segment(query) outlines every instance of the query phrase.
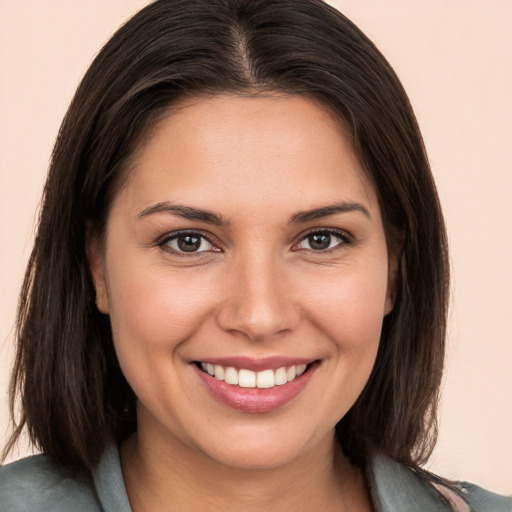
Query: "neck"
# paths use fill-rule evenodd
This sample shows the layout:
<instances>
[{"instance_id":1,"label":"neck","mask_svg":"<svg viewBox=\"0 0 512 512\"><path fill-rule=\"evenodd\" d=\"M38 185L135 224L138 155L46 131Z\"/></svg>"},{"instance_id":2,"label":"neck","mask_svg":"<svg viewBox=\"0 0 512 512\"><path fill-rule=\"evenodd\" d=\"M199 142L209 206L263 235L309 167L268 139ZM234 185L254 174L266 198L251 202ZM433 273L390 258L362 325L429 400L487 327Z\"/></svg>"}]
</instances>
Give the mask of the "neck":
<instances>
[{"instance_id":1,"label":"neck","mask_svg":"<svg viewBox=\"0 0 512 512\"><path fill-rule=\"evenodd\" d=\"M335 511L371 511L363 477L359 471L353 467L339 449L333 433L312 451L285 465L275 468L253 469L228 467L193 449L173 438L156 436L154 430L147 436L143 430L135 434L123 444L121 451L123 473L131 505L134 512L172 511L177 510L184 511L206 509L213 511L237 510L252 511L308 511L312 510Z\"/></svg>"}]
</instances>

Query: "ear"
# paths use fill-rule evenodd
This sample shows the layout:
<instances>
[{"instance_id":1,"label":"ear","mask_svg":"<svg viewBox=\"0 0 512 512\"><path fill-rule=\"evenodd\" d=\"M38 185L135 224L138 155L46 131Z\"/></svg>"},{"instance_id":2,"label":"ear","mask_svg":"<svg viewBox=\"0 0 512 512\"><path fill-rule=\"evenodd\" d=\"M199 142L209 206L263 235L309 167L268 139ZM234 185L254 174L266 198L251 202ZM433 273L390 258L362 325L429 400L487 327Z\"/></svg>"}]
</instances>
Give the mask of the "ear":
<instances>
[{"instance_id":1,"label":"ear","mask_svg":"<svg viewBox=\"0 0 512 512\"><path fill-rule=\"evenodd\" d=\"M101 313L108 314L109 312L109 304L105 276L104 254L103 245L97 236L90 233L88 233L86 237L86 254L96 294L96 306Z\"/></svg>"},{"instance_id":2,"label":"ear","mask_svg":"<svg viewBox=\"0 0 512 512\"><path fill-rule=\"evenodd\" d=\"M391 263L388 273L388 281L386 295L384 314L385 316L389 314L393 310L395 302L398 276L398 271L395 266Z\"/></svg>"},{"instance_id":3,"label":"ear","mask_svg":"<svg viewBox=\"0 0 512 512\"><path fill-rule=\"evenodd\" d=\"M386 297L384 314L387 315L393 310L395 303L400 276L402 271L401 266L402 252L404 241L403 233L394 234L394 243L390 244L389 252L388 275L388 279Z\"/></svg>"}]
</instances>

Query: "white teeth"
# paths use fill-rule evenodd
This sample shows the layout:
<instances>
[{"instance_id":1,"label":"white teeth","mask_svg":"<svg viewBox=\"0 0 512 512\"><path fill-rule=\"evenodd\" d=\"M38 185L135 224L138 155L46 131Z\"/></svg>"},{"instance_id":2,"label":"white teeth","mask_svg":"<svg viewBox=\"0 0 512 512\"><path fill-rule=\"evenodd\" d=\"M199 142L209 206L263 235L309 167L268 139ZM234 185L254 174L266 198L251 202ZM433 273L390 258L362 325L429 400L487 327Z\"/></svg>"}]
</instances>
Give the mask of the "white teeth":
<instances>
[{"instance_id":1,"label":"white teeth","mask_svg":"<svg viewBox=\"0 0 512 512\"><path fill-rule=\"evenodd\" d=\"M305 364L287 367L282 367L274 371L269 369L258 372L245 369L238 370L232 367L224 367L220 365L215 365L208 363L200 362L201 369L218 380L224 381L228 384L235 385L246 388L253 388L268 389L278 385L283 385L304 374L307 368Z\"/></svg>"},{"instance_id":2,"label":"white teeth","mask_svg":"<svg viewBox=\"0 0 512 512\"><path fill-rule=\"evenodd\" d=\"M290 381L294 380L296 376L296 367L294 366L287 368L287 380Z\"/></svg>"},{"instance_id":3,"label":"white teeth","mask_svg":"<svg viewBox=\"0 0 512 512\"><path fill-rule=\"evenodd\" d=\"M305 371L307 367L308 366L304 364L302 365L298 365L296 368L296 375L297 377L302 375Z\"/></svg>"},{"instance_id":4,"label":"white teeth","mask_svg":"<svg viewBox=\"0 0 512 512\"><path fill-rule=\"evenodd\" d=\"M275 371L275 377L274 375L275 385L282 385L287 383L288 381L285 367L282 367Z\"/></svg>"},{"instance_id":5,"label":"white teeth","mask_svg":"<svg viewBox=\"0 0 512 512\"><path fill-rule=\"evenodd\" d=\"M238 371L232 367L228 367L225 371L224 379L226 383L233 385L238 385Z\"/></svg>"},{"instance_id":6,"label":"white teeth","mask_svg":"<svg viewBox=\"0 0 512 512\"><path fill-rule=\"evenodd\" d=\"M256 376L255 372L249 370L243 369L242 368L239 372L239 381L238 386L248 388L252 388L256 387Z\"/></svg>"},{"instance_id":7,"label":"white teeth","mask_svg":"<svg viewBox=\"0 0 512 512\"><path fill-rule=\"evenodd\" d=\"M216 379L220 380L224 380L225 376L225 372L223 367L219 365L215 365L214 368L214 375Z\"/></svg>"},{"instance_id":8,"label":"white teeth","mask_svg":"<svg viewBox=\"0 0 512 512\"><path fill-rule=\"evenodd\" d=\"M266 370L256 373L256 383L258 388L271 388L275 386L274 372L271 370Z\"/></svg>"}]
</instances>

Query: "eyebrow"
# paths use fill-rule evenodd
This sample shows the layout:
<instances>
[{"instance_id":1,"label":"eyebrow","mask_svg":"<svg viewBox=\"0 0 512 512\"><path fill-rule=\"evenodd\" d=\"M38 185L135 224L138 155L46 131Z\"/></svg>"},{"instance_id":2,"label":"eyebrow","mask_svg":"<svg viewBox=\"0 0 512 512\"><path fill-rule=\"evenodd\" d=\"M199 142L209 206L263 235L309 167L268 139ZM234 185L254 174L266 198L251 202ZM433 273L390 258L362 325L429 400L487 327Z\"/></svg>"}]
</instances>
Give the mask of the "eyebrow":
<instances>
[{"instance_id":1,"label":"eyebrow","mask_svg":"<svg viewBox=\"0 0 512 512\"><path fill-rule=\"evenodd\" d=\"M216 226L227 227L231 223L221 215L211 211L182 205L178 205L168 202L161 202L146 208L137 215L137 218L144 218L154 214L163 213L173 214L186 219L200 221ZM342 202L326 206L296 213L289 219L289 224L299 224L325 218L331 216L342 213L355 212L359 212L371 219L371 215L366 207L359 203L351 202Z\"/></svg>"},{"instance_id":2,"label":"eyebrow","mask_svg":"<svg viewBox=\"0 0 512 512\"><path fill-rule=\"evenodd\" d=\"M188 206L176 205L169 202L161 202L145 209L137 215L137 218L142 218L159 213L170 213L186 219L199 221L218 226L227 227L230 223L219 214L206 210Z\"/></svg>"},{"instance_id":3,"label":"eyebrow","mask_svg":"<svg viewBox=\"0 0 512 512\"><path fill-rule=\"evenodd\" d=\"M342 203L337 203L327 206L305 211L299 212L292 216L289 221L290 224L296 224L303 223L325 218L331 216L342 213L354 212L360 212L370 219L371 219L371 215L366 207L359 203L353 202L340 202Z\"/></svg>"}]
</instances>

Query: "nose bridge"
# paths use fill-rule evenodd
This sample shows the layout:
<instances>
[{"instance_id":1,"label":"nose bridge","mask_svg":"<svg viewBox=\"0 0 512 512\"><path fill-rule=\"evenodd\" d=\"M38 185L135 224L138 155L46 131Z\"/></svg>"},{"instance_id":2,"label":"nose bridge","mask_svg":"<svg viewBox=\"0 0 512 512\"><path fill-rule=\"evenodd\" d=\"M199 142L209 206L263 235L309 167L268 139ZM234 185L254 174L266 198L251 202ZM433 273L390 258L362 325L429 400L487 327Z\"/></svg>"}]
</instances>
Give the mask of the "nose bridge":
<instances>
[{"instance_id":1,"label":"nose bridge","mask_svg":"<svg viewBox=\"0 0 512 512\"><path fill-rule=\"evenodd\" d=\"M221 327L229 332L238 331L253 340L264 339L294 328L299 321L299 314L290 289L286 284L287 280L283 261L277 256L269 251L258 251L257 253L241 254L233 266L229 281L229 286L222 306L218 316Z\"/></svg>"}]
</instances>

